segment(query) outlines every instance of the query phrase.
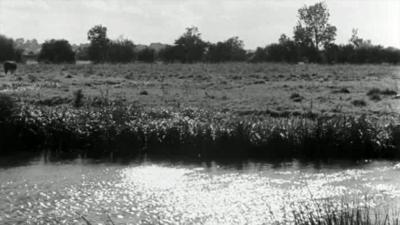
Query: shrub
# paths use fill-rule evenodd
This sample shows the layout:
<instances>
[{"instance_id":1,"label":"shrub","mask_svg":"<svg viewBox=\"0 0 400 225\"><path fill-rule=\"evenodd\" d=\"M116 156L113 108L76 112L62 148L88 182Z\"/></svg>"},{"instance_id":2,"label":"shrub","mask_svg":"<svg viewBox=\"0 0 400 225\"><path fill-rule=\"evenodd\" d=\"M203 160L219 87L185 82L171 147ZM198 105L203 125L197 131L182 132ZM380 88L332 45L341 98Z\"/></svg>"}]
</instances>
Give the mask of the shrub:
<instances>
[{"instance_id":1,"label":"shrub","mask_svg":"<svg viewBox=\"0 0 400 225\"><path fill-rule=\"evenodd\" d=\"M137 59L139 61L146 62L150 63L155 61L155 50L148 47L147 47L142 50L138 52Z\"/></svg>"},{"instance_id":2,"label":"shrub","mask_svg":"<svg viewBox=\"0 0 400 225\"><path fill-rule=\"evenodd\" d=\"M299 102L303 100L305 98L303 97L297 93L293 93L292 95L291 93L290 99L294 101L295 102Z\"/></svg>"},{"instance_id":3,"label":"shrub","mask_svg":"<svg viewBox=\"0 0 400 225\"><path fill-rule=\"evenodd\" d=\"M141 95L148 95L148 92L145 90L143 90L138 93Z\"/></svg>"},{"instance_id":4,"label":"shrub","mask_svg":"<svg viewBox=\"0 0 400 225\"><path fill-rule=\"evenodd\" d=\"M16 100L12 97L8 95L0 93L0 121L3 121L8 119L13 116L17 107Z\"/></svg>"},{"instance_id":5,"label":"shrub","mask_svg":"<svg viewBox=\"0 0 400 225\"><path fill-rule=\"evenodd\" d=\"M67 40L56 40L52 39L52 40L46 42L42 44L42 46L41 50L39 54L39 61L49 62L56 63L74 63L75 61L75 54L72 49L72 47Z\"/></svg>"},{"instance_id":6,"label":"shrub","mask_svg":"<svg viewBox=\"0 0 400 225\"><path fill-rule=\"evenodd\" d=\"M382 90L381 90L377 88L373 88L367 92L367 97L368 95L370 99L374 101L380 101L381 99L381 95L397 95L397 92L393 90L388 89Z\"/></svg>"},{"instance_id":7,"label":"shrub","mask_svg":"<svg viewBox=\"0 0 400 225\"><path fill-rule=\"evenodd\" d=\"M119 40L115 41L111 41L108 46L108 54L106 58L106 62L107 61L115 63L126 63L131 62L133 61L135 57L134 46L133 42L132 42L128 40Z\"/></svg>"},{"instance_id":8,"label":"shrub","mask_svg":"<svg viewBox=\"0 0 400 225\"><path fill-rule=\"evenodd\" d=\"M370 89L367 93L367 96L376 95L377 95L381 94L381 90L378 88L374 88Z\"/></svg>"},{"instance_id":9,"label":"shrub","mask_svg":"<svg viewBox=\"0 0 400 225\"><path fill-rule=\"evenodd\" d=\"M12 60L21 61L22 50L18 49L16 49L14 43L13 39L7 37L3 35L0 35L0 62L8 60Z\"/></svg>"},{"instance_id":10,"label":"shrub","mask_svg":"<svg viewBox=\"0 0 400 225\"><path fill-rule=\"evenodd\" d=\"M333 91L333 93L340 93L347 94L351 92L346 88L342 87L344 88L342 88L338 90Z\"/></svg>"},{"instance_id":11,"label":"shrub","mask_svg":"<svg viewBox=\"0 0 400 225\"><path fill-rule=\"evenodd\" d=\"M383 90L381 92L382 95L397 95L397 92L393 90L387 89Z\"/></svg>"},{"instance_id":12,"label":"shrub","mask_svg":"<svg viewBox=\"0 0 400 225\"><path fill-rule=\"evenodd\" d=\"M367 103L363 100L353 100L352 103L353 105L359 107L363 107L367 105Z\"/></svg>"},{"instance_id":13,"label":"shrub","mask_svg":"<svg viewBox=\"0 0 400 225\"><path fill-rule=\"evenodd\" d=\"M246 52L243 48L244 45L242 40L241 42L238 37L233 37L223 42L219 42L216 44L210 44L209 47L206 57L207 61L212 62L216 62L237 61L244 61L246 58Z\"/></svg>"},{"instance_id":14,"label":"shrub","mask_svg":"<svg viewBox=\"0 0 400 225\"><path fill-rule=\"evenodd\" d=\"M182 55L181 50L183 50L176 46L171 46L169 45L165 47L166 48L160 50L159 54L159 58L163 61L169 63L170 63L181 60L180 59L180 55Z\"/></svg>"},{"instance_id":15,"label":"shrub","mask_svg":"<svg viewBox=\"0 0 400 225\"><path fill-rule=\"evenodd\" d=\"M380 101L381 99L380 95L378 94L373 94L369 96L370 100L375 101Z\"/></svg>"},{"instance_id":16,"label":"shrub","mask_svg":"<svg viewBox=\"0 0 400 225\"><path fill-rule=\"evenodd\" d=\"M73 92L73 106L78 108L82 106L83 104L84 95L81 89L79 89Z\"/></svg>"},{"instance_id":17,"label":"shrub","mask_svg":"<svg viewBox=\"0 0 400 225\"><path fill-rule=\"evenodd\" d=\"M248 60L251 62L255 63L260 62L264 62L268 60L268 56L267 51L265 48L257 47L256 51L252 54L250 56Z\"/></svg>"}]
</instances>

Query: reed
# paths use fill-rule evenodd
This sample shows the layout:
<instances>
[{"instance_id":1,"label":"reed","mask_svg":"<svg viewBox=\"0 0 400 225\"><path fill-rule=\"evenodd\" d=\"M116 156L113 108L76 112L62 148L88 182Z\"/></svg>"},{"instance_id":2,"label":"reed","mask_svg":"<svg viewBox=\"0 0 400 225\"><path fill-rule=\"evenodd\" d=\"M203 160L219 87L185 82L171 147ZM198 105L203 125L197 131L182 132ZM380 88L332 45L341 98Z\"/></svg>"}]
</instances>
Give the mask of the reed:
<instances>
[{"instance_id":1,"label":"reed","mask_svg":"<svg viewBox=\"0 0 400 225\"><path fill-rule=\"evenodd\" d=\"M369 206L363 206L359 205L350 207L348 204L339 209L331 204L320 206L317 210L311 211L303 210L297 211L293 211L293 221L286 223L280 223L283 224L306 225L400 225L400 218L399 214L394 211L396 210L389 210L389 208L381 207L374 208Z\"/></svg>"},{"instance_id":2,"label":"reed","mask_svg":"<svg viewBox=\"0 0 400 225\"><path fill-rule=\"evenodd\" d=\"M0 152L8 154L13 151L21 150L40 151L44 149L57 153L73 152L90 157L107 156L111 154L120 156L144 154L181 155L200 157L249 157L266 158L275 157L316 159L314 158L394 158L400 156L400 127L397 123L398 119L393 117L384 119L361 116L357 117L351 116L330 117L318 116L313 117L295 116L276 118L268 116L238 116L232 113L212 112L194 108L186 108L175 110L164 108L145 110L128 105L110 103L101 107L93 107L89 106L77 108L65 106L49 107L29 105L21 105L13 115L5 118L0 118Z\"/></svg>"}]
</instances>

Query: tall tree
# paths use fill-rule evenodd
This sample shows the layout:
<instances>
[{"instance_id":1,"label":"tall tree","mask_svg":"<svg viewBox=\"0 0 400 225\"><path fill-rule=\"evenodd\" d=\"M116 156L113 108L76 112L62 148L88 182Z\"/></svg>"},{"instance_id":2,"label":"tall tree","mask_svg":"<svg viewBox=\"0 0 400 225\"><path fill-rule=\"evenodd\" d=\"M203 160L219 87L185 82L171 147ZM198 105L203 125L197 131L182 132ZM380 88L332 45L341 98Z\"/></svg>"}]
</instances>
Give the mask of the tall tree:
<instances>
[{"instance_id":1,"label":"tall tree","mask_svg":"<svg viewBox=\"0 0 400 225\"><path fill-rule=\"evenodd\" d=\"M368 47L372 47L372 44L370 40L365 40L359 37L358 34L358 29L352 29L352 36L349 41L353 46L357 48Z\"/></svg>"},{"instance_id":2,"label":"tall tree","mask_svg":"<svg viewBox=\"0 0 400 225\"><path fill-rule=\"evenodd\" d=\"M328 23L329 17L330 15L327 8L327 4L320 2L310 6L304 6L298 10L298 17L299 19L297 25L294 29L294 38L296 42L302 46L314 47L317 51L322 47L334 41L336 34L336 27Z\"/></svg>"},{"instance_id":3,"label":"tall tree","mask_svg":"<svg viewBox=\"0 0 400 225\"><path fill-rule=\"evenodd\" d=\"M107 28L104 26L100 25L96 25L88 31L88 40L90 41L90 45L88 51L89 56L90 60L94 61L95 62L103 62L106 60L108 48L108 45L110 41L107 37Z\"/></svg>"},{"instance_id":4,"label":"tall tree","mask_svg":"<svg viewBox=\"0 0 400 225\"><path fill-rule=\"evenodd\" d=\"M202 58L205 52L207 44L201 39L201 35L199 32L198 28L193 26L193 27L186 28L186 32L178 39L174 42L177 48L177 52L179 52L179 57L182 62L191 62L200 61Z\"/></svg>"}]
</instances>

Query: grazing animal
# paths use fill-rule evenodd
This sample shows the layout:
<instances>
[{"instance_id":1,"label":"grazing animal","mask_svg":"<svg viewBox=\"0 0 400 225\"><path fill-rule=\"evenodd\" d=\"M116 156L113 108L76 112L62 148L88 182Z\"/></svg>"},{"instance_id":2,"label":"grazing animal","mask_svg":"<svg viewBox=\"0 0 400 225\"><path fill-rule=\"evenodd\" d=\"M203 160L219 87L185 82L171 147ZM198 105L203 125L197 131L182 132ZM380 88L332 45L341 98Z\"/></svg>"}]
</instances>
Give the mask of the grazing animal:
<instances>
[{"instance_id":1,"label":"grazing animal","mask_svg":"<svg viewBox=\"0 0 400 225\"><path fill-rule=\"evenodd\" d=\"M13 73L16 71L17 67L17 63L13 61L5 61L3 65L4 70L5 74L7 74L9 70L12 74Z\"/></svg>"}]
</instances>

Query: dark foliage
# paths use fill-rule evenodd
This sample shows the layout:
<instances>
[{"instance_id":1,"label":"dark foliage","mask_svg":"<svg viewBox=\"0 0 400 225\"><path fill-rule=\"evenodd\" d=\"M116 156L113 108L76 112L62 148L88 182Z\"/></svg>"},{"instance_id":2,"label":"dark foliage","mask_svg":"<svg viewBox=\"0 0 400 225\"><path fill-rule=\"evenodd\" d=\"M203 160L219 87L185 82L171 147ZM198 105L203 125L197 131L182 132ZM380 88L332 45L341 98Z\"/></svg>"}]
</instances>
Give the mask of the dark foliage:
<instances>
[{"instance_id":1,"label":"dark foliage","mask_svg":"<svg viewBox=\"0 0 400 225\"><path fill-rule=\"evenodd\" d=\"M268 56L267 52L265 48L257 47L256 51L253 53L248 57L248 61L253 62L263 62L268 61Z\"/></svg>"},{"instance_id":2,"label":"dark foliage","mask_svg":"<svg viewBox=\"0 0 400 225\"><path fill-rule=\"evenodd\" d=\"M238 61L245 61L246 59L246 52L243 48L244 45L242 40L241 42L238 37L233 37L223 42L219 42L215 44L209 44L208 50L206 56L206 60L210 62L217 62Z\"/></svg>"},{"instance_id":3,"label":"dark foliage","mask_svg":"<svg viewBox=\"0 0 400 225\"><path fill-rule=\"evenodd\" d=\"M161 110L139 111L130 106L125 106L112 102L99 108L67 108L62 106L50 107L22 106L14 116L0 115L0 132L5 131L0 136L0 153L7 154L11 151L47 149L56 153L71 152L73 148L77 154L83 154L89 157L103 157L110 154L123 156L143 154L156 155L181 155L211 158L220 157L255 157L259 159L266 159L275 157L316 159L339 158L357 159L368 158L390 158L399 157L400 144L398 142L399 126L394 123L381 123L376 120L363 117L317 117L309 118L303 117L275 118L269 117L241 119L231 114L223 113L214 113L200 110L184 109L177 111Z\"/></svg>"},{"instance_id":4,"label":"dark foliage","mask_svg":"<svg viewBox=\"0 0 400 225\"><path fill-rule=\"evenodd\" d=\"M0 122L3 120L7 120L11 118L14 114L14 113L17 108L16 100L12 97L9 95L4 94L0 94Z\"/></svg>"},{"instance_id":5,"label":"dark foliage","mask_svg":"<svg viewBox=\"0 0 400 225\"><path fill-rule=\"evenodd\" d=\"M79 89L73 92L73 100L72 102L74 107L78 108L82 106L83 106L84 95L81 89Z\"/></svg>"},{"instance_id":6,"label":"dark foliage","mask_svg":"<svg viewBox=\"0 0 400 225\"><path fill-rule=\"evenodd\" d=\"M42 44L42 46L41 50L39 54L39 61L49 62L54 63L71 63L75 62L75 54L71 46L68 41L64 40L56 40L52 39L52 40L46 42Z\"/></svg>"},{"instance_id":7,"label":"dark foliage","mask_svg":"<svg viewBox=\"0 0 400 225\"><path fill-rule=\"evenodd\" d=\"M185 33L175 41L174 54L174 55L180 62L187 63L191 63L201 61L206 51L207 44L201 39L201 35L199 32L197 27L191 27L187 28Z\"/></svg>"},{"instance_id":8,"label":"dark foliage","mask_svg":"<svg viewBox=\"0 0 400 225\"><path fill-rule=\"evenodd\" d=\"M107 58L107 56L108 46L110 41L107 36L107 28L101 25L96 25L88 31L88 40L90 41L90 45L88 49L88 53L89 57L90 60L96 63L105 62Z\"/></svg>"},{"instance_id":9,"label":"dark foliage","mask_svg":"<svg viewBox=\"0 0 400 225\"><path fill-rule=\"evenodd\" d=\"M155 61L156 57L156 55L155 50L148 47L146 47L137 53L137 59L138 61L151 63Z\"/></svg>"},{"instance_id":10,"label":"dark foliage","mask_svg":"<svg viewBox=\"0 0 400 225\"><path fill-rule=\"evenodd\" d=\"M7 36L1 35L0 36L0 62L9 60L20 61L21 61L22 50L20 49L15 48L14 41L10 38L5 37Z\"/></svg>"},{"instance_id":11,"label":"dark foliage","mask_svg":"<svg viewBox=\"0 0 400 225\"><path fill-rule=\"evenodd\" d=\"M181 49L176 46L174 46L168 45L168 46L161 50L160 50L159 54L159 58L163 61L169 63L176 62L174 61L179 61L181 57Z\"/></svg>"},{"instance_id":12,"label":"dark foliage","mask_svg":"<svg viewBox=\"0 0 400 225\"><path fill-rule=\"evenodd\" d=\"M322 52L325 57L325 61L329 63L353 63L357 64L368 63L372 63L376 64L383 63L391 63L393 64L400 63L400 50L393 48L384 48L381 46L368 45L370 46L357 47L351 44L343 45L329 44L331 45L326 46L324 51Z\"/></svg>"},{"instance_id":13,"label":"dark foliage","mask_svg":"<svg viewBox=\"0 0 400 225\"><path fill-rule=\"evenodd\" d=\"M110 41L108 45L107 52L106 60L107 62L118 63L126 63L134 61L135 57L134 46L133 42L132 42L128 40L119 40L115 41Z\"/></svg>"},{"instance_id":14,"label":"dark foliage","mask_svg":"<svg viewBox=\"0 0 400 225\"><path fill-rule=\"evenodd\" d=\"M363 107L367 105L367 104L364 100L356 99L358 100L353 100L352 103L354 106Z\"/></svg>"}]
</instances>

